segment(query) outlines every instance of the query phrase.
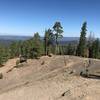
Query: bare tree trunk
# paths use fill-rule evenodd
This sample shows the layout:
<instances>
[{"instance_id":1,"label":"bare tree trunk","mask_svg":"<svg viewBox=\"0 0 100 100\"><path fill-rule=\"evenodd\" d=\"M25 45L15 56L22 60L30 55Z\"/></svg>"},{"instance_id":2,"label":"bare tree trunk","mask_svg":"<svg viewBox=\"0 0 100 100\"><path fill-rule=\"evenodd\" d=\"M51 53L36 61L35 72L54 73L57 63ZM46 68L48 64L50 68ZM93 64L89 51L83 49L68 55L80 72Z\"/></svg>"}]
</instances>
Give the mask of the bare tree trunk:
<instances>
[{"instance_id":1,"label":"bare tree trunk","mask_svg":"<svg viewBox=\"0 0 100 100\"><path fill-rule=\"evenodd\" d=\"M62 54L64 57L64 61L65 67L67 65L66 58L64 54L64 51L62 46Z\"/></svg>"}]
</instances>

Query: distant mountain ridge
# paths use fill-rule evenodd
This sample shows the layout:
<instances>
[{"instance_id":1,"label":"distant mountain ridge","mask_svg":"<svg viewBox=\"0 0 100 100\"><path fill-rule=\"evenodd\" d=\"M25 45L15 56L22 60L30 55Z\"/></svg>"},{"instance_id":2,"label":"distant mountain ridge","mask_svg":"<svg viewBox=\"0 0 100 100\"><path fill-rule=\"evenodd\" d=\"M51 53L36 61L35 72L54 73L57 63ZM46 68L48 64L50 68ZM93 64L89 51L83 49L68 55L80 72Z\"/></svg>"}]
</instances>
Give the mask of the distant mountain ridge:
<instances>
[{"instance_id":1,"label":"distant mountain ridge","mask_svg":"<svg viewBox=\"0 0 100 100\"><path fill-rule=\"evenodd\" d=\"M32 36L18 36L6 35L0 35L0 40L26 40L32 38ZM79 37L64 37L60 40L63 41L75 41L79 39ZM44 38L42 37L41 37L42 39Z\"/></svg>"},{"instance_id":2,"label":"distant mountain ridge","mask_svg":"<svg viewBox=\"0 0 100 100\"><path fill-rule=\"evenodd\" d=\"M7 45L5 46L9 45L14 41L22 41L27 40L33 37L31 36L14 36L4 35L0 35L0 44ZM60 39L59 43L60 41L60 44L75 43L74 42L76 43L79 39L79 37L62 37L64 38ZM43 37L40 38L43 40Z\"/></svg>"},{"instance_id":3,"label":"distant mountain ridge","mask_svg":"<svg viewBox=\"0 0 100 100\"><path fill-rule=\"evenodd\" d=\"M63 41L78 41L79 39L79 37L64 37L60 40Z\"/></svg>"},{"instance_id":4,"label":"distant mountain ridge","mask_svg":"<svg viewBox=\"0 0 100 100\"><path fill-rule=\"evenodd\" d=\"M31 36L16 36L4 35L0 35L0 40L15 40L13 41L18 40L26 40L31 38Z\"/></svg>"}]
</instances>

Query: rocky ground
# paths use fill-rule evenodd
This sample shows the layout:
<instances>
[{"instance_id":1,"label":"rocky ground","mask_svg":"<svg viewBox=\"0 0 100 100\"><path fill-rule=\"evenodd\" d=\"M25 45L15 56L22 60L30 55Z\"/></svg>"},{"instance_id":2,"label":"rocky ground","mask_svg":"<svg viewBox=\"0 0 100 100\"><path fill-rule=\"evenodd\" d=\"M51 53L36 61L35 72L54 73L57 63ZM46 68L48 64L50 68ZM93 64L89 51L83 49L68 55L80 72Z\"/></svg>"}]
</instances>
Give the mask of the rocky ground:
<instances>
[{"instance_id":1,"label":"rocky ground","mask_svg":"<svg viewBox=\"0 0 100 100\"><path fill-rule=\"evenodd\" d=\"M12 59L7 62L4 67L0 68L0 72L4 73L3 74L3 79L0 79L0 100L99 100L100 98L100 79L98 75L98 77L85 78L79 75L82 70L83 72L85 68L84 66L84 62L88 59L84 58L82 58L71 56L54 56L50 57L44 56L37 60L28 60L28 62L23 64L23 66L19 68L14 68L17 59ZM98 73L99 76L100 71L100 61L98 60L91 59L91 64L89 68L89 72L93 74Z\"/></svg>"}]
</instances>

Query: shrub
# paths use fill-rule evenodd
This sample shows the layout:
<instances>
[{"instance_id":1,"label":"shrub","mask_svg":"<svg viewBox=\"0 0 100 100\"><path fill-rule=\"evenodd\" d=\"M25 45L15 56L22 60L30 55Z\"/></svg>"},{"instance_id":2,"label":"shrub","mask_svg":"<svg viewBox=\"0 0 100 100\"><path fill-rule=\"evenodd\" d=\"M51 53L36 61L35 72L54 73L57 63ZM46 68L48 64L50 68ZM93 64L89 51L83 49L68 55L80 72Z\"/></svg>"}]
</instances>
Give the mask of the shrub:
<instances>
[{"instance_id":1,"label":"shrub","mask_svg":"<svg viewBox=\"0 0 100 100\"><path fill-rule=\"evenodd\" d=\"M16 66L18 66L20 64L20 60L17 60L16 62Z\"/></svg>"}]
</instances>

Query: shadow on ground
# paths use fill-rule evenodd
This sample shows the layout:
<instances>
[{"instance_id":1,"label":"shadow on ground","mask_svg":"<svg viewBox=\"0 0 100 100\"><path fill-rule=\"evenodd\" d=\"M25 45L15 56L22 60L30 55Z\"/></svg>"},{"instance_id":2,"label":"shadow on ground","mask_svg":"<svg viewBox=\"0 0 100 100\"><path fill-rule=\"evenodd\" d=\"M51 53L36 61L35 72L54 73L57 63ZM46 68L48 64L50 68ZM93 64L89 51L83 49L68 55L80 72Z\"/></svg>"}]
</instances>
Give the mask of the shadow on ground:
<instances>
[{"instance_id":1,"label":"shadow on ground","mask_svg":"<svg viewBox=\"0 0 100 100\"><path fill-rule=\"evenodd\" d=\"M85 78L98 79L100 80L100 75L88 74L90 75L82 74L80 75Z\"/></svg>"}]
</instances>

